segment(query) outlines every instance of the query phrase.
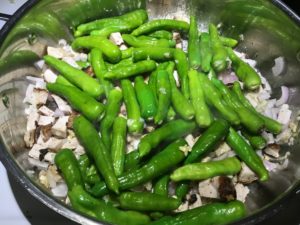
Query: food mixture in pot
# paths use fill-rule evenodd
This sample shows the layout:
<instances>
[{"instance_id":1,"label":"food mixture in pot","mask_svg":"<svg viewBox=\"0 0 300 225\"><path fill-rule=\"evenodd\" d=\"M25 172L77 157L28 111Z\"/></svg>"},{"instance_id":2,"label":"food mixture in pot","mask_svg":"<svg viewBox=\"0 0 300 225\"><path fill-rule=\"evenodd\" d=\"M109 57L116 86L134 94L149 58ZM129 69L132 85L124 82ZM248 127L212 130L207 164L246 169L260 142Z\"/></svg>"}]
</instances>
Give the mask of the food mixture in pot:
<instances>
[{"instance_id":1,"label":"food mixture in pot","mask_svg":"<svg viewBox=\"0 0 300 225\"><path fill-rule=\"evenodd\" d=\"M225 224L239 219L246 215L245 203L250 190L248 186L255 182L264 182L272 178L272 173L286 168L289 161L289 152L282 154L281 145L293 145L298 129L298 114L287 104L289 88L282 86L282 96L278 99L272 98L272 90L268 82L257 69L255 60L249 59L246 54L234 50L239 41L221 35L216 25L210 23L207 30L199 30L196 17L191 13L189 21L170 19L157 19L149 21L146 10L137 10L121 16L101 19L78 26L74 33L75 38L71 44L61 39L57 46L48 46L45 58L35 64L42 70L41 77L27 77L30 83L24 100L26 104L27 128L24 138L33 170L27 170L29 174L37 172L40 183L56 197L71 205L73 209L91 217L114 224Z\"/></svg>"}]
</instances>

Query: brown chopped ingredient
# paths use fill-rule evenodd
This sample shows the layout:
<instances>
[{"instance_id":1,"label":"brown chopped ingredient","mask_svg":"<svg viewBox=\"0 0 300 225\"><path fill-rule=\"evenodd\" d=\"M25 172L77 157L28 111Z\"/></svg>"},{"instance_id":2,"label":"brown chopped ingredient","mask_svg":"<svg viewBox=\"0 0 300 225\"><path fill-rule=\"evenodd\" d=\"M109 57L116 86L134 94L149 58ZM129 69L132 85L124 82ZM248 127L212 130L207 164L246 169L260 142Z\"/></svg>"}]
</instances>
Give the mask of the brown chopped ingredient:
<instances>
[{"instance_id":1,"label":"brown chopped ingredient","mask_svg":"<svg viewBox=\"0 0 300 225\"><path fill-rule=\"evenodd\" d=\"M41 126L37 126L37 127L34 131L34 143L36 143L40 135L41 130Z\"/></svg>"},{"instance_id":2,"label":"brown chopped ingredient","mask_svg":"<svg viewBox=\"0 0 300 225\"><path fill-rule=\"evenodd\" d=\"M218 190L221 200L225 201L229 201L237 199L236 198L236 191L232 181L229 177L224 176L220 176L219 179L219 186Z\"/></svg>"},{"instance_id":3,"label":"brown chopped ingredient","mask_svg":"<svg viewBox=\"0 0 300 225\"><path fill-rule=\"evenodd\" d=\"M43 135L43 141L46 142L49 140L52 135L51 129L52 125L49 125L45 126L41 126L40 128ZM38 128L39 130L39 127Z\"/></svg>"},{"instance_id":4,"label":"brown chopped ingredient","mask_svg":"<svg viewBox=\"0 0 300 225\"><path fill-rule=\"evenodd\" d=\"M88 67L84 70L89 76L93 77L94 76L94 72L92 67L90 66Z\"/></svg>"},{"instance_id":5,"label":"brown chopped ingredient","mask_svg":"<svg viewBox=\"0 0 300 225\"><path fill-rule=\"evenodd\" d=\"M73 122L76 117L78 114L77 112L73 111L72 112L68 119L67 126L68 129L72 129L73 125Z\"/></svg>"},{"instance_id":6,"label":"brown chopped ingredient","mask_svg":"<svg viewBox=\"0 0 300 225\"><path fill-rule=\"evenodd\" d=\"M265 153L270 156L277 158L281 155L279 153L280 149L280 145L279 145L275 143L271 143L273 144L268 144L268 145L264 150Z\"/></svg>"}]
</instances>

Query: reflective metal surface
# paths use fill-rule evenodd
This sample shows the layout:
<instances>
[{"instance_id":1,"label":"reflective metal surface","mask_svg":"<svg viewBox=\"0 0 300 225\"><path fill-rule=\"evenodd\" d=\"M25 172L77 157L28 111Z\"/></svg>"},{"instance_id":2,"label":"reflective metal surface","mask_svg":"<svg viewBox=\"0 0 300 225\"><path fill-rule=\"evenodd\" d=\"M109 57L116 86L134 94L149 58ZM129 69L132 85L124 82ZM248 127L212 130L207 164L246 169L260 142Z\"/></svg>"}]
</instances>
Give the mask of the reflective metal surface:
<instances>
[{"instance_id":1,"label":"reflective metal surface","mask_svg":"<svg viewBox=\"0 0 300 225\"><path fill-rule=\"evenodd\" d=\"M82 224L94 224L94 222L74 212L67 207L51 197L47 191L37 183L35 176L28 177L24 171L30 167L24 149L23 136L26 126L23 100L28 82L25 78L26 75L40 76L40 71L31 63L44 53L46 43L55 44L61 38L72 39L71 29L81 23L97 17L104 17L110 15L116 15L137 8L146 6L143 1L117 0L106 1L102 0L44 0L36 4L31 0L21 9L15 18L21 17L22 12L35 5L26 16L22 18L8 35L9 28L17 21L11 20L0 35L0 57L2 61L6 60L4 64L0 62L0 92L1 98L9 98L9 104L0 103L0 124L1 148L0 154L1 160L5 163L7 170L13 174L29 192L49 207L67 217ZM292 92L288 102L297 110L300 105L299 91L300 79L298 75L300 71L300 38L299 18L291 12L279 1L254 0L250 1L244 0L193 0L187 1L179 0L153 0L146 3L151 18L160 17L186 17L191 7L197 9L199 21L201 22L201 28L205 29L210 21L220 25L222 31L225 35L239 38L242 34L244 39L237 48L245 52L249 57L257 60L259 69L272 85L275 97L280 94L280 85L287 85ZM282 152L291 151L290 161L288 169L271 174L270 182L251 184L252 190L247 202L249 217L242 221L243 224L254 224L275 213L292 194L298 190L300 176L300 158L299 143L291 147L285 145ZM282 56L285 62L285 69L280 76L273 76L272 71L275 58ZM13 55L21 50L27 50L35 52L25 60L20 60ZM28 38L29 34L37 37L33 44L29 44Z\"/></svg>"}]
</instances>

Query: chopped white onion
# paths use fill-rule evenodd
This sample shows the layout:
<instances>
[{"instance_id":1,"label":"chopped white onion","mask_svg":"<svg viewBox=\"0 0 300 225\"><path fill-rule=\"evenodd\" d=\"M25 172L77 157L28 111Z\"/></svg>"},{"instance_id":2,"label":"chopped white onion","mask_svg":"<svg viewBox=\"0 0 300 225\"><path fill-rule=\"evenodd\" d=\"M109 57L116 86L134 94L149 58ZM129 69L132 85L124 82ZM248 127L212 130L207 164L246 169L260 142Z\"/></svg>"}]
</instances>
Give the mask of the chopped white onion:
<instances>
[{"instance_id":1,"label":"chopped white onion","mask_svg":"<svg viewBox=\"0 0 300 225\"><path fill-rule=\"evenodd\" d=\"M288 101L289 95L289 88L285 86L281 86L282 95L281 95L280 99L278 99L275 105L278 106L280 106L284 104Z\"/></svg>"},{"instance_id":2,"label":"chopped white onion","mask_svg":"<svg viewBox=\"0 0 300 225\"><path fill-rule=\"evenodd\" d=\"M283 57L279 57L274 60L275 64L272 68L272 72L274 76L276 76L281 75L284 70L285 66L285 62Z\"/></svg>"}]
</instances>

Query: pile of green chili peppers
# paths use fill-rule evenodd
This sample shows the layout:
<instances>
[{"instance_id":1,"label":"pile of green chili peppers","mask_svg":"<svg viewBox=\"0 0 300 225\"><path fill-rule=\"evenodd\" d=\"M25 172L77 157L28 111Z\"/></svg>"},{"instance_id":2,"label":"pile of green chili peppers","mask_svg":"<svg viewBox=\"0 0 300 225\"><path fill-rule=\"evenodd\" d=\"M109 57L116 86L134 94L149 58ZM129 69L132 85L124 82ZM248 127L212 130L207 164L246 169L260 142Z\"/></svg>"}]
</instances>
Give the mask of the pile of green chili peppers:
<instances>
[{"instance_id":1,"label":"pile of green chili peppers","mask_svg":"<svg viewBox=\"0 0 300 225\"><path fill-rule=\"evenodd\" d=\"M201 33L198 29L197 18L191 13L190 22L162 19L149 21L146 10L139 9L120 16L102 19L79 25L75 32L75 38L72 44L73 50L89 51L89 62L93 70L94 76L90 76L81 69L77 69L60 60L50 56L43 57L46 63L61 74L55 83L46 85L49 91L66 99L74 109L82 115L74 119L73 128L76 136L87 152L77 160L71 150L63 149L56 154L55 161L67 184L69 199L74 210L108 223L123 225L155 224L159 225L194 224L226 224L244 217L246 213L243 203L236 201L213 203L181 213L174 213L184 199L189 190L189 181L199 181L217 176L237 175L241 169L241 161L245 162L257 175L261 181L267 181L269 175L260 157L256 154L255 150L264 148L266 142L260 134L264 129L273 133L280 133L281 124L257 112L244 96L239 82L235 82L230 88L217 78L219 73L227 69L229 60L245 91L256 90L261 84L261 79L251 67L236 56L232 48L239 44L236 40L220 35L215 25L210 24L208 32ZM201 163L201 159L208 153L215 150L222 141L226 141L235 152L237 156L218 161ZM172 36L173 30L188 37L188 53L176 47ZM136 135L143 135L136 151L126 154L127 134ZM122 50L108 39L109 35L114 32L120 32L129 49ZM200 134L200 136L187 154L182 150L188 148L184 137L189 134ZM152 192L134 192L132 189L151 181L154 187ZM172 180L176 185L176 196L170 196L169 184ZM146 124L156 127L150 132L146 132L144 128ZM121 103L125 104L126 116L120 113ZM173 76L175 69L178 73L179 83ZM242 127L242 135L236 132ZM106 202L101 198L107 195Z\"/></svg>"}]
</instances>

